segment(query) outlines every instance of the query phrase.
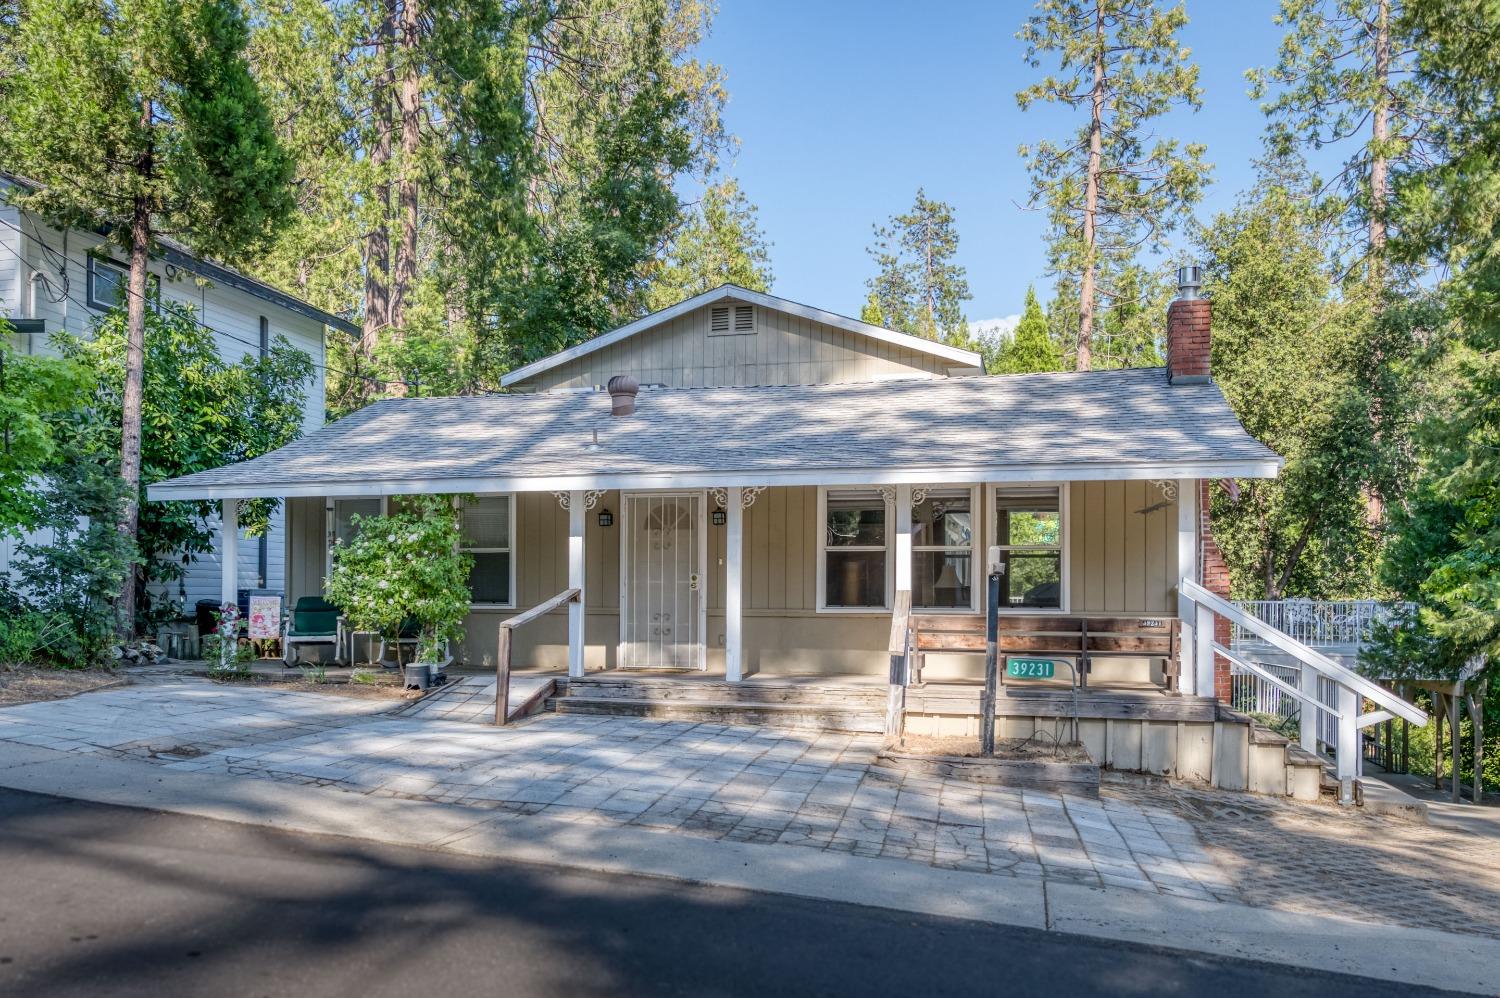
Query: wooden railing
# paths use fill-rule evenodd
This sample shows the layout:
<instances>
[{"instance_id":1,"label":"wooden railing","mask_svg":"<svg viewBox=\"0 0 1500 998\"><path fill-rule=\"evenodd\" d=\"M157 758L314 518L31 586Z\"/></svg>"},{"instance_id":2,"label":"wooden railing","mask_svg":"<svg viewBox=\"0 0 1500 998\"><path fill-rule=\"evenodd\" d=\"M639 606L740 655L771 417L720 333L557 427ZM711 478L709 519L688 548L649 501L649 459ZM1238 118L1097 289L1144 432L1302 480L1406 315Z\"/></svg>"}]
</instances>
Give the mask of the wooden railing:
<instances>
[{"instance_id":1,"label":"wooden railing","mask_svg":"<svg viewBox=\"0 0 1500 998\"><path fill-rule=\"evenodd\" d=\"M1085 686L1093 660L1113 657L1158 659L1163 663L1163 681L1168 690L1177 691L1179 622L1173 618L1040 615L999 615L997 622L997 648L998 654L1046 656L1061 654L1077 660L1079 684ZM927 653L984 653L987 649L986 620L984 616L929 613L911 615L913 672L920 683Z\"/></svg>"},{"instance_id":2,"label":"wooden railing","mask_svg":"<svg viewBox=\"0 0 1500 998\"><path fill-rule=\"evenodd\" d=\"M545 615L555 609L580 599L581 589L570 588L535 606L502 622L499 626L497 639L495 725L504 726L508 720L512 645L512 633L517 629Z\"/></svg>"},{"instance_id":3,"label":"wooden railing","mask_svg":"<svg viewBox=\"0 0 1500 998\"><path fill-rule=\"evenodd\" d=\"M892 622L889 645L890 661L889 686L885 733L888 738L896 738L900 736L904 718L906 688L910 681L910 615L912 598L910 590L898 590L892 612Z\"/></svg>"}]
</instances>

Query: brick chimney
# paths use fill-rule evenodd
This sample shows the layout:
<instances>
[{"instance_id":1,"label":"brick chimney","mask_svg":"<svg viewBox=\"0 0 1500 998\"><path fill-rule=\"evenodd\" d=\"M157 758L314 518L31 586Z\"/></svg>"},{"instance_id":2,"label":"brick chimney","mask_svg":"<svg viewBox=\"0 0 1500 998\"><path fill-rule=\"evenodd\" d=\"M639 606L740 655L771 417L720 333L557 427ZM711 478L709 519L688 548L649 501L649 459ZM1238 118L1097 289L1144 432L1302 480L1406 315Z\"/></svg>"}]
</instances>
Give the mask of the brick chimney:
<instances>
[{"instance_id":1,"label":"brick chimney","mask_svg":"<svg viewBox=\"0 0 1500 998\"><path fill-rule=\"evenodd\" d=\"M1201 297L1201 266L1189 265L1178 269L1179 296L1169 306L1167 317L1167 367L1171 384L1196 384L1208 382L1210 374L1210 301Z\"/></svg>"}]
</instances>

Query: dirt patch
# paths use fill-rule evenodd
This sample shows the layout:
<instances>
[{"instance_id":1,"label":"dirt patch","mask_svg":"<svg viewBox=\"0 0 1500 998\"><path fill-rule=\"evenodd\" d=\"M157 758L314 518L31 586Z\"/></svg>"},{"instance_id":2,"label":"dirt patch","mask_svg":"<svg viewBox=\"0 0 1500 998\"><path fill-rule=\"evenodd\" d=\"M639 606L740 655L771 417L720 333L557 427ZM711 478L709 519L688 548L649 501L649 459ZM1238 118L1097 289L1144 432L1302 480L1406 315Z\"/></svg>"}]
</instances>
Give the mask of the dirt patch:
<instances>
[{"instance_id":1,"label":"dirt patch","mask_svg":"<svg viewBox=\"0 0 1500 998\"><path fill-rule=\"evenodd\" d=\"M120 674L107 670L78 670L46 668L26 665L0 666L0 706L61 699L121 682L123 678Z\"/></svg>"},{"instance_id":2,"label":"dirt patch","mask_svg":"<svg viewBox=\"0 0 1500 998\"><path fill-rule=\"evenodd\" d=\"M272 690L322 694L363 699L414 700L423 696L420 691L404 689L402 683L395 674L377 676L372 682L358 683L342 680L327 680L321 683L305 679L252 677L229 679L212 679L219 684L250 687L259 690Z\"/></svg>"},{"instance_id":3,"label":"dirt patch","mask_svg":"<svg viewBox=\"0 0 1500 998\"><path fill-rule=\"evenodd\" d=\"M907 734L894 750L910 755L955 758L982 758L978 736L936 736ZM1059 745L1048 739L1005 738L996 740L995 757L1007 759L1044 759L1065 758L1071 761L1080 756L1083 761L1088 761L1088 755L1077 746Z\"/></svg>"}]
</instances>

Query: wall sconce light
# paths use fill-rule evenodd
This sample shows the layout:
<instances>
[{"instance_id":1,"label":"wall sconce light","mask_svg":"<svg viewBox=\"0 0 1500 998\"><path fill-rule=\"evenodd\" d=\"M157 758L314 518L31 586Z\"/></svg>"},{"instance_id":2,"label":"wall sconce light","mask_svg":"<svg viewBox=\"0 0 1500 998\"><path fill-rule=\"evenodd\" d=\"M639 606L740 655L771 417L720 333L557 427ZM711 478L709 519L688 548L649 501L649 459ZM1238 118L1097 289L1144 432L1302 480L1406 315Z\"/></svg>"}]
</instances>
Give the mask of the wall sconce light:
<instances>
[{"instance_id":1,"label":"wall sconce light","mask_svg":"<svg viewBox=\"0 0 1500 998\"><path fill-rule=\"evenodd\" d=\"M614 517L610 510L606 508L601 510L598 516L598 523L600 527L605 528L612 526L614 521Z\"/></svg>"},{"instance_id":2,"label":"wall sconce light","mask_svg":"<svg viewBox=\"0 0 1500 998\"><path fill-rule=\"evenodd\" d=\"M722 509L715 509L712 513L711 518L714 526L724 526L727 522L727 512Z\"/></svg>"}]
</instances>

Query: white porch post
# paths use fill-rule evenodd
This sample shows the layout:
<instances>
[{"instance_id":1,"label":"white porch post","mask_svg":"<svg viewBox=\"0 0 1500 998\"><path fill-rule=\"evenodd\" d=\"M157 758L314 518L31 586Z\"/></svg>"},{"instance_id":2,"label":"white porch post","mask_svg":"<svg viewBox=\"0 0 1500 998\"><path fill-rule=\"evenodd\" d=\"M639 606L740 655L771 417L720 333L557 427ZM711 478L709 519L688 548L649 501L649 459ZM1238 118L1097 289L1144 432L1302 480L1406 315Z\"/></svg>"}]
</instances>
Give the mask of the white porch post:
<instances>
[{"instance_id":1,"label":"white porch post","mask_svg":"<svg viewBox=\"0 0 1500 998\"><path fill-rule=\"evenodd\" d=\"M585 491L576 490L569 493L568 588L580 590L578 599L568 604L568 674L570 678L582 678L584 674L585 630L585 598L584 594L585 570L584 538L586 507Z\"/></svg>"},{"instance_id":2,"label":"white porch post","mask_svg":"<svg viewBox=\"0 0 1500 998\"><path fill-rule=\"evenodd\" d=\"M743 678L742 606L744 509L742 487L735 486L726 488L725 609L726 626L725 633L725 659L726 681L739 683Z\"/></svg>"},{"instance_id":3,"label":"white porch post","mask_svg":"<svg viewBox=\"0 0 1500 998\"><path fill-rule=\"evenodd\" d=\"M912 487L908 484L895 486L895 558L894 575L896 592L912 589Z\"/></svg>"},{"instance_id":4,"label":"white porch post","mask_svg":"<svg viewBox=\"0 0 1500 998\"><path fill-rule=\"evenodd\" d=\"M1197 499L1198 492L1196 479L1177 480L1177 574L1179 579L1198 580ZM1178 606L1177 612L1180 623L1180 647L1179 680L1182 694L1197 695L1199 691L1196 665L1197 649L1195 640L1196 624L1194 604L1182 593L1179 583Z\"/></svg>"},{"instance_id":5,"label":"white porch post","mask_svg":"<svg viewBox=\"0 0 1500 998\"><path fill-rule=\"evenodd\" d=\"M1200 696L1212 697L1215 695L1214 654L1213 648L1215 619L1213 611L1200 603L1196 609L1195 636L1195 669L1196 675L1195 688Z\"/></svg>"},{"instance_id":6,"label":"white porch post","mask_svg":"<svg viewBox=\"0 0 1500 998\"><path fill-rule=\"evenodd\" d=\"M238 593L238 499L226 499L221 501L221 605L237 605Z\"/></svg>"},{"instance_id":7,"label":"white porch post","mask_svg":"<svg viewBox=\"0 0 1500 998\"><path fill-rule=\"evenodd\" d=\"M1299 743L1302 748L1310 752L1316 753L1319 715L1319 711L1308 703L1303 703L1299 711ZM1299 690L1311 700L1318 700L1318 673L1305 663L1299 663Z\"/></svg>"},{"instance_id":8,"label":"white porch post","mask_svg":"<svg viewBox=\"0 0 1500 998\"><path fill-rule=\"evenodd\" d=\"M1336 708L1341 716L1338 721L1336 755L1336 774L1339 784L1339 803L1344 804L1353 804L1353 782L1360 773L1360 758L1358 717L1361 699L1353 689L1340 682L1337 687Z\"/></svg>"},{"instance_id":9,"label":"white porch post","mask_svg":"<svg viewBox=\"0 0 1500 998\"><path fill-rule=\"evenodd\" d=\"M333 558L336 535L336 523L335 502L331 497L325 499L325 551L323 579L320 588L320 595L326 595L328 581L331 576L333 565Z\"/></svg>"}]
</instances>

